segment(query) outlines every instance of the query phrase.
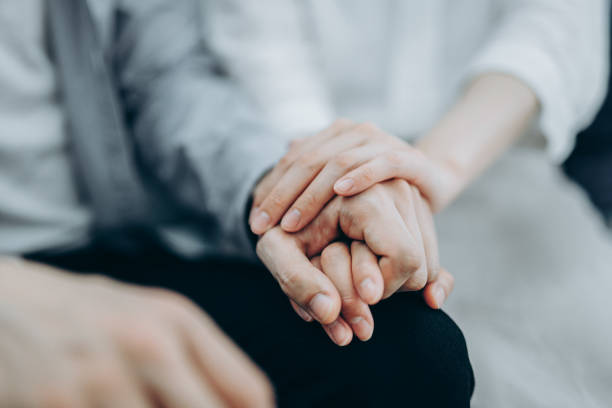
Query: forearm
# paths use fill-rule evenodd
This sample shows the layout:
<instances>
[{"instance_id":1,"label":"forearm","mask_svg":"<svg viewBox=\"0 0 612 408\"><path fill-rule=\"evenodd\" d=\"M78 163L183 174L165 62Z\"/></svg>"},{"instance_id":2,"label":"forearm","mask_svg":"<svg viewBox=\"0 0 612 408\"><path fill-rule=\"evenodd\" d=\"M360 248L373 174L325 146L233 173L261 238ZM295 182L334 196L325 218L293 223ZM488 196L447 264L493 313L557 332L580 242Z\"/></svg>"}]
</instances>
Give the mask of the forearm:
<instances>
[{"instance_id":1,"label":"forearm","mask_svg":"<svg viewBox=\"0 0 612 408\"><path fill-rule=\"evenodd\" d=\"M539 103L534 93L518 79L503 74L486 74L474 80L459 100L434 128L419 141L418 148L434 161L445 168L451 174L453 179L444 201L448 203L455 197L480 173L516 141L527 129L539 110Z\"/></svg>"}]
</instances>

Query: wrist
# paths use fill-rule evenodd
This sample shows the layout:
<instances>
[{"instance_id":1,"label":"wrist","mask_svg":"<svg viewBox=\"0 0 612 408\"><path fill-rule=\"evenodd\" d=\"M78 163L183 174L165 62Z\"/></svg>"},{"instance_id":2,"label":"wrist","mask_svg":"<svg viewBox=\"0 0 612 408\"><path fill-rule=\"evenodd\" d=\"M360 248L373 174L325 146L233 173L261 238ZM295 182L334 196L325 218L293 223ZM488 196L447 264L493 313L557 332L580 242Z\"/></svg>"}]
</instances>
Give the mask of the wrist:
<instances>
[{"instance_id":1,"label":"wrist","mask_svg":"<svg viewBox=\"0 0 612 408\"><path fill-rule=\"evenodd\" d=\"M429 202L434 213L440 212L450 204L465 188L469 181L465 174L459 166L451 160L447 160L440 156L431 153L418 145L417 148L429 163L427 167L431 173L431 177L428 177L432 184L425 189L431 194L428 195L421 191L425 195Z\"/></svg>"}]
</instances>

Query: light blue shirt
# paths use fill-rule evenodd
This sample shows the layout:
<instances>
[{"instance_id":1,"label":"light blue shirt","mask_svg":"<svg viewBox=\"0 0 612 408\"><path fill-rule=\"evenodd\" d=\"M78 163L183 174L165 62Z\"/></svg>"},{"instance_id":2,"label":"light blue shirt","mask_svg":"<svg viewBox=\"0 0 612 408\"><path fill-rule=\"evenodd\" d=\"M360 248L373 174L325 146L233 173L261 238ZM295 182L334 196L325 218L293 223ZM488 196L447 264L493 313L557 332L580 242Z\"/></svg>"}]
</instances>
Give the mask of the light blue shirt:
<instances>
[{"instance_id":1,"label":"light blue shirt","mask_svg":"<svg viewBox=\"0 0 612 408\"><path fill-rule=\"evenodd\" d=\"M262 126L257 114L240 91L218 70L217 63L202 42L199 4L198 0L166 0L91 1L92 13L107 54L113 56L114 68L126 111L130 113L133 142L149 174L166 187L172 197L198 216L197 234L187 233L191 225L167 225L161 231L175 249L193 255L211 252L216 254L253 255L245 215L253 187L261 176L279 160L286 148L286 141ZM1 34L0 43L0 83L3 92L0 110L0 253L21 253L83 244L91 234L92 216L88 206L80 201L78 197L65 123L66 119L59 98L53 62L49 58L45 37L43 0L0 3Z\"/></svg>"}]
</instances>

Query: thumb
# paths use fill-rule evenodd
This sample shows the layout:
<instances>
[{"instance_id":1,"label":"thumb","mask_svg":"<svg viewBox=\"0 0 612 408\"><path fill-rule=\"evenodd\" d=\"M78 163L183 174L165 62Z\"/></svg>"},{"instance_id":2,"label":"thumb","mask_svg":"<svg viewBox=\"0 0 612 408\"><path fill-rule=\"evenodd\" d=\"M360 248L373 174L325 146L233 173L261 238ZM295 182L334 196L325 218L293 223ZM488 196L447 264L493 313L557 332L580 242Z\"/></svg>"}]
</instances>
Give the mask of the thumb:
<instances>
[{"instance_id":1,"label":"thumb","mask_svg":"<svg viewBox=\"0 0 612 408\"><path fill-rule=\"evenodd\" d=\"M434 281L430 281L423 290L423 294L426 304L433 309L440 309L454 288L454 277L447 271L445 269L441 268L440 272Z\"/></svg>"}]
</instances>

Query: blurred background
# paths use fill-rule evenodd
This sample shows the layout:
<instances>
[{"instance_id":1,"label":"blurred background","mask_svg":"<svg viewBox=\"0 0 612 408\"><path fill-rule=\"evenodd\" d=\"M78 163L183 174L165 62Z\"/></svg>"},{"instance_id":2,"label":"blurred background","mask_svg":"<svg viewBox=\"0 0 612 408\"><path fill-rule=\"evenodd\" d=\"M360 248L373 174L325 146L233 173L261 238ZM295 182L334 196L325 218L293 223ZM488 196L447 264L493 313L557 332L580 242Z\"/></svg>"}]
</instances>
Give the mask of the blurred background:
<instances>
[{"instance_id":1,"label":"blurred background","mask_svg":"<svg viewBox=\"0 0 612 408\"><path fill-rule=\"evenodd\" d=\"M594 122L577 136L576 145L573 152L563 165L566 174L584 188L593 203L600 212L608 227L612 228L612 96L610 92L610 77L608 83L608 92L605 101Z\"/></svg>"}]
</instances>

